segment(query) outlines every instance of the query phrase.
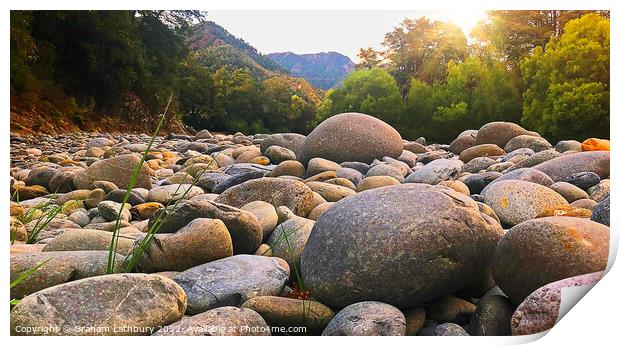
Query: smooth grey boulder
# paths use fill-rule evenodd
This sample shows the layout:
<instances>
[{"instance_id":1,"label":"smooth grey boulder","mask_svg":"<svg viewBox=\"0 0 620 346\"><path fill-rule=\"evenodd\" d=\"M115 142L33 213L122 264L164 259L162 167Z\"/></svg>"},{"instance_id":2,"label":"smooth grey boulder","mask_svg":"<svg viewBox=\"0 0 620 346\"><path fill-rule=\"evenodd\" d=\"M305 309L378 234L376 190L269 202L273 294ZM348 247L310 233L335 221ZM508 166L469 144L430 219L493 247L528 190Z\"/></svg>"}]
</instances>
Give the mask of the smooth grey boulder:
<instances>
[{"instance_id":1,"label":"smooth grey boulder","mask_svg":"<svg viewBox=\"0 0 620 346\"><path fill-rule=\"evenodd\" d=\"M290 270L286 262L280 258L250 255L235 255L195 267L182 272L175 277L174 281L178 283L188 295L188 304L187 313L194 315L215 308L225 306L239 306L249 299L254 297L268 295L276 296L280 293L289 277Z\"/></svg>"},{"instance_id":2,"label":"smooth grey boulder","mask_svg":"<svg viewBox=\"0 0 620 346\"><path fill-rule=\"evenodd\" d=\"M447 187L436 187L424 184L403 184L364 191L336 203L319 217L313 228L302 257L301 270L306 286L316 299L329 306L339 308L357 302L373 299L404 308L429 301L455 291L467 285L478 272L489 266L497 242L504 232L497 221L479 211L477 203L468 197Z\"/></svg>"},{"instance_id":3,"label":"smooth grey boulder","mask_svg":"<svg viewBox=\"0 0 620 346\"><path fill-rule=\"evenodd\" d=\"M515 307L505 296L493 294L489 294L482 297L477 303L476 309L469 323L469 331L472 336L508 336L512 334L510 328L511 320Z\"/></svg>"},{"instance_id":4,"label":"smooth grey boulder","mask_svg":"<svg viewBox=\"0 0 620 346\"><path fill-rule=\"evenodd\" d=\"M588 172L594 172L602 179L608 178L610 173L610 151L590 151L588 152L582 152L564 155L544 162L532 167L546 174L556 182L565 181L575 173Z\"/></svg>"},{"instance_id":5,"label":"smooth grey boulder","mask_svg":"<svg viewBox=\"0 0 620 346\"><path fill-rule=\"evenodd\" d=\"M48 288L33 294L23 299L12 309L10 317L11 325L11 334L18 335L149 335L160 326L171 324L181 319L185 312L188 298L179 285L169 279L159 275L137 274L113 274L79 280Z\"/></svg>"},{"instance_id":6,"label":"smooth grey boulder","mask_svg":"<svg viewBox=\"0 0 620 346\"><path fill-rule=\"evenodd\" d=\"M157 336L267 336L271 335L269 328L264 319L258 313L251 309L234 307L220 307L193 316L187 317L171 325L165 326L152 335Z\"/></svg>"},{"instance_id":7,"label":"smooth grey boulder","mask_svg":"<svg viewBox=\"0 0 620 346\"><path fill-rule=\"evenodd\" d=\"M509 180L517 180L530 182L538 184L547 187L555 183L548 175L532 168L522 168L520 169L514 170L500 176L493 180L482 190L481 194L484 194L485 190L494 184L502 181Z\"/></svg>"},{"instance_id":8,"label":"smooth grey boulder","mask_svg":"<svg viewBox=\"0 0 620 346\"><path fill-rule=\"evenodd\" d=\"M406 331L405 317L401 311L395 307L381 302L373 301L364 301L347 306L335 315L322 333L323 336L404 336Z\"/></svg>"},{"instance_id":9,"label":"smooth grey boulder","mask_svg":"<svg viewBox=\"0 0 620 346\"><path fill-rule=\"evenodd\" d=\"M260 152L265 153L268 148L273 145L277 145L288 149L293 151L295 154L299 155L303 144L306 140L306 136L300 134L292 133L282 133L278 134L274 134L269 136L262 141L260 147Z\"/></svg>"},{"instance_id":10,"label":"smooth grey boulder","mask_svg":"<svg viewBox=\"0 0 620 346\"><path fill-rule=\"evenodd\" d=\"M463 167L463 162L459 160L441 159L437 159L425 165L420 169L408 175L404 182L405 183L421 183L435 185L442 181L456 179L460 173Z\"/></svg>"}]
</instances>

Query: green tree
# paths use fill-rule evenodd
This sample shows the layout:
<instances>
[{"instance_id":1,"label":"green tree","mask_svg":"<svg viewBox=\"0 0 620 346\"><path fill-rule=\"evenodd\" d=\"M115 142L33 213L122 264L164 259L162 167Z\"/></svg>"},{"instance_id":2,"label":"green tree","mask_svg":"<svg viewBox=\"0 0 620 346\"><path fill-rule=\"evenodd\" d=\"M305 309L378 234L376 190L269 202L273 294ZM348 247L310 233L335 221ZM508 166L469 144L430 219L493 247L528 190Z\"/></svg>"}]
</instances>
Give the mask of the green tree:
<instances>
[{"instance_id":1,"label":"green tree","mask_svg":"<svg viewBox=\"0 0 620 346\"><path fill-rule=\"evenodd\" d=\"M597 14L589 14L567 23L561 36L553 38L544 49L537 47L529 58L525 59L521 66L526 89L524 96L523 122L540 133L556 139L598 137L609 138L610 115L609 100L610 27L609 20Z\"/></svg>"},{"instance_id":2,"label":"green tree","mask_svg":"<svg viewBox=\"0 0 620 346\"><path fill-rule=\"evenodd\" d=\"M372 115L389 123L393 126L398 126L403 108L403 103L395 79L383 69L379 68L371 68L373 69L355 71L349 74L342 82L341 86L335 89L331 89L326 95L326 100L320 108L319 120L323 120L328 117L339 113L348 112L359 112Z\"/></svg>"},{"instance_id":3,"label":"green tree","mask_svg":"<svg viewBox=\"0 0 620 346\"><path fill-rule=\"evenodd\" d=\"M447 66L450 61L462 62L468 54L467 39L460 28L451 23L445 23L438 21L432 21L425 17L414 20L405 19L401 25L385 35L383 44L386 48L384 54L389 72L393 75L401 89L403 95L406 95L411 78L416 78L431 84L438 81L444 81L446 77Z\"/></svg>"},{"instance_id":4,"label":"green tree","mask_svg":"<svg viewBox=\"0 0 620 346\"><path fill-rule=\"evenodd\" d=\"M412 79L407 101L407 111L403 120L407 124L408 135L412 137L424 135L431 139L443 142L449 142L464 129L476 129L485 123L492 121L518 121L521 111L517 87L510 83L506 70L498 63L487 65L479 57L470 57L460 64L449 62L446 82L431 85L416 79Z\"/></svg>"}]
</instances>

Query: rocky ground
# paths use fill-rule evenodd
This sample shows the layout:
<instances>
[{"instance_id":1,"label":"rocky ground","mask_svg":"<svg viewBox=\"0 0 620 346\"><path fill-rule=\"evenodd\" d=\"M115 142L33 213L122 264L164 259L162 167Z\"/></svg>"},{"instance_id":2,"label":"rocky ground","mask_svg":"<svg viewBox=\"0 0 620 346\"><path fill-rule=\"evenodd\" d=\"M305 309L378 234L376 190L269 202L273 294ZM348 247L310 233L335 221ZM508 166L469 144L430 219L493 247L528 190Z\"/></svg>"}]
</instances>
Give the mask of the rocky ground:
<instances>
[{"instance_id":1,"label":"rocky ground","mask_svg":"<svg viewBox=\"0 0 620 346\"><path fill-rule=\"evenodd\" d=\"M609 244L609 142L604 140L562 141L553 146L546 139L515 124L496 122L463 133L450 144L428 144L424 138L406 141L390 125L367 115L348 113L328 118L306 137L298 134L250 135L213 135L204 129L195 136L173 135L156 138L141 167L141 157L151 138L145 134L102 135L85 133L53 136L11 136L11 281L18 284L11 288L11 334L120 335L519 335L541 332L553 326L559 312L560 288L597 282L606 268ZM110 262L108 250L116 229L118 236L115 259Z\"/></svg>"}]
</instances>

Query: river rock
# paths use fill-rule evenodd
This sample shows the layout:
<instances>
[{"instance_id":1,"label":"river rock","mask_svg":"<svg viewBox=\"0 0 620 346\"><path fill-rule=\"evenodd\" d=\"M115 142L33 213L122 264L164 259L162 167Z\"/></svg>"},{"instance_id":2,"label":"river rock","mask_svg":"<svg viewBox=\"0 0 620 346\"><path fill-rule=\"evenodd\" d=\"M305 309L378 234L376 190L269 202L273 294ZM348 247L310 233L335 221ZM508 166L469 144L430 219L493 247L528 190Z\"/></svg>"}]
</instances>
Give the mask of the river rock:
<instances>
[{"instance_id":1,"label":"river rock","mask_svg":"<svg viewBox=\"0 0 620 346\"><path fill-rule=\"evenodd\" d=\"M114 183L120 188L128 188L134 168L140 164L141 156L136 154L127 154L97 161L85 169L76 173L73 180L74 185L79 189L94 189L93 181L101 180L108 181ZM152 185L151 179L154 173L145 163L141 168L137 176L135 187L150 189Z\"/></svg>"},{"instance_id":2,"label":"river rock","mask_svg":"<svg viewBox=\"0 0 620 346\"><path fill-rule=\"evenodd\" d=\"M610 197L608 194L607 197L600 202L598 204L593 210L592 213L591 220L605 225L610 226Z\"/></svg>"},{"instance_id":3,"label":"river rock","mask_svg":"<svg viewBox=\"0 0 620 346\"><path fill-rule=\"evenodd\" d=\"M528 131L516 124L508 122L491 122L482 126L477 133L476 144L494 144L502 148L513 138L520 135L534 135L535 133Z\"/></svg>"},{"instance_id":4,"label":"river rock","mask_svg":"<svg viewBox=\"0 0 620 346\"><path fill-rule=\"evenodd\" d=\"M180 321L162 328L152 335L156 336L267 336L271 335L269 327L261 316L256 312L250 309L227 306L213 309L193 316L184 318Z\"/></svg>"},{"instance_id":5,"label":"river rock","mask_svg":"<svg viewBox=\"0 0 620 346\"><path fill-rule=\"evenodd\" d=\"M249 299L259 296L278 295L283 288L289 277L289 268L284 260L274 257L270 257L250 255L237 255L211 262L189 269L177 275L174 280L181 286L188 296L188 314L197 314L217 307L228 306L239 306Z\"/></svg>"},{"instance_id":6,"label":"river rock","mask_svg":"<svg viewBox=\"0 0 620 346\"><path fill-rule=\"evenodd\" d=\"M591 172L596 173L599 177L603 179L608 177L610 172L610 153L606 151L594 151L590 152L581 152L568 155L564 155L544 162L532 167L546 174L556 182L565 181L571 176L576 173L587 172Z\"/></svg>"},{"instance_id":7,"label":"river rock","mask_svg":"<svg viewBox=\"0 0 620 346\"><path fill-rule=\"evenodd\" d=\"M272 232L276 226L278 222L278 216L275 208L270 204L266 202L260 201L253 201L241 207L240 209L250 212L255 216L261 225L261 228L263 232L263 239L266 239Z\"/></svg>"},{"instance_id":8,"label":"river rock","mask_svg":"<svg viewBox=\"0 0 620 346\"><path fill-rule=\"evenodd\" d=\"M27 326L35 329L30 335L41 335L48 331L47 335L148 335L154 332L158 326L167 325L180 320L186 309L187 297L181 288L171 280L161 276L144 274L114 274L80 280L52 287L26 297L12 309L10 318L11 324L11 334L19 335ZM46 325L51 328L35 328Z\"/></svg>"},{"instance_id":9,"label":"river rock","mask_svg":"<svg viewBox=\"0 0 620 346\"><path fill-rule=\"evenodd\" d=\"M493 266L493 276L498 285L514 303L519 304L531 293L537 289L551 282L578 275L604 270L606 267L609 248L609 227L583 218L565 217L554 216L525 221L513 227L502 238L498 245Z\"/></svg>"},{"instance_id":10,"label":"river rock","mask_svg":"<svg viewBox=\"0 0 620 346\"><path fill-rule=\"evenodd\" d=\"M339 311L329 323L321 335L329 336L404 336L406 330L404 314L393 306L383 303L375 301L365 301L350 305Z\"/></svg>"},{"instance_id":11,"label":"river rock","mask_svg":"<svg viewBox=\"0 0 620 346\"><path fill-rule=\"evenodd\" d=\"M576 186L566 182L556 182L548 187L560 194L563 197L570 203L580 199L585 199L589 198L589 194Z\"/></svg>"},{"instance_id":12,"label":"river rock","mask_svg":"<svg viewBox=\"0 0 620 346\"><path fill-rule=\"evenodd\" d=\"M170 234L155 234L152 239L144 249L144 252L137 262L137 269L141 272L176 271L183 271L196 266L233 255L233 246L231 237L226 227L222 221L216 219L198 218L191 221L177 232ZM144 236L136 240L136 248L143 240Z\"/></svg>"},{"instance_id":13,"label":"river rock","mask_svg":"<svg viewBox=\"0 0 620 346\"><path fill-rule=\"evenodd\" d=\"M535 152L539 152L545 150L552 149L553 147L547 140L539 136L525 135L521 135L514 137L503 147L506 152L511 152L518 149L523 148L529 148Z\"/></svg>"},{"instance_id":14,"label":"river rock","mask_svg":"<svg viewBox=\"0 0 620 346\"><path fill-rule=\"evenodd\" d=\"M568 203L561 195L549 188L535 183L519 180L505 180L489 185L482 193L486 204L492 208L503 223L510 226L518 224L524 221L534 219L545 209L560 205L567 205Z\"/></svg>"},{"instance_id":15,"label":"river rock","mask_svg":"<svg viewBox=\"0 0 620 346\"><path fill-rule=\"evenodd\" d=\"M235 254L246 253L254 253L263 240L262 227L257 218L250 212L226 205L207 200L192 200L180 202L174 210L170 211L161 210L157 212L153 218L149 220L149 227L152 227L160 212L169 214L161 217L164 219L159 229L159 233L172 233L176 232L186 225L192 220L198 218L219 219L224 223L230 234L233 244L233 249Z\"/></svg>"},{"instance_id":16,"label":"river rock","mask_svg":"<svg viewBox=\"0 0 620 346\"><path fill-rule=\"evenodd\" d=\"M314 206L312 202L313 198L312 190L304 184L297 181L279 178L260 178L243 183L228 189L221 194L215 201L216 202L233 206L238 208L252 201L264 201L275 206L287 206L297 215L305 217L311 211Z\"/></svg>"},{"instance_id":17,"label":"river rock","mask_svg":"<svg viewBox=\"0 0 620 346\"><path fill-rule=\"evenodd\" d=\"M131 212L130 214L131 205L127 203L125 205L112 201L103 201L98 204L98 208L100 215L110 221L115 221L120 218L120 220L129 221L131 220ZM120 209L122 205L122 210Z\"/></svg>"},{"instance_id":18,"label":"river rock","mask_svg":"<svg viewBox=\"0 0 620 346\"><path fill-rule=\"evenodd\" d=\"M10 261L10 274L11 282L17 279L18 276L42 263L45 263L32 274L10 290L10 297L20 299L25 296L49 287L54 286L70 281L106 274L106 270L108 261L108 251L60 251L58 252L41 252L12 255ZM120 265L124 259L124 256L116 255L115 269L120 268Z\"/></svg>"},{"instance_id":19,"label":"river rock","mask_svg":"<svg viewBox=\"0 0 620 346\"><path fill-rule=\"evenodd\" d=\"M309 237L315 223L313 220L295 216L283 222L277 226L268 239L267 243L272 250L274 256L279 257L287 261L291 269L300 268L301 257L305 248Z\"/></svg>"},{"instance_id":20,"label":"river rock","mask_svg":"<svg viewBox=\"0 0 620 346\"><path fill-rule=\"evenodd\" d=\"M601 179L596 173L590 172L580 172L570 175L566 180L566 182L576 186L582 190L586 190L593 186L599 184Z\"/></svg>"},{"instance_id":21,"label":"river rock","mask_svg":"<svg viewBox=\"0 0 620 346\"><path fill-rule=\"evenodd\" d=\"M341 307L371 298L404 308L436 299L465 286L478 271L489 264L497 242L503 233L501 227L495 220L480 212L476 203L468 197L444 187L434 187L422 184L404 184L365 191L342 200L331 207L319 218L313 228L302 257L301 266L302 276L307 287L317 299L331 307Z\"/></svg>"},{"instance_id":22,"label":"river rock","mask_svg":"<svg viewBox=\"0 0 620 346\"><path fill-rule=\"evenodd\" d=\"M505 297L501 295L490 294L482 297L476 305L476 309L469 323L469 331L472 336L507 336L511 335L511 330L510 326L513 313L515 309L512 303Z\"/></svg>"},{"instance_id":23,"label":"river rock","mask_svg":"<svg viewBox=\"0 0 620 346\"><path fill-rule=\"evenodd\" d=\"M250 299L243 304L242 308L252 309L260 314L269 326L282 328L295 327L307 327L306 333L312 335L317 335L321 333L334 316L334 312L328 307L314 300L304 300L273 296L258 296Z\"/></svg>"},{"instance_id":24,"label":"river rock","mask_svg":"<svg viewBox=\"0 0 620 346\"><path fill-rule=\"evenodd\" d=\"M567 287L584 286L596 284L603 276L605 272L601 271L568 278L550 283L538 289L529 295L519 306L513 314L510 326L513 335L524 335L540 333L552 328L555 324L559 315L562 289Z\"/></svg>"},{"instance_id":25,"label":"river rock","mask_svg":"<svg viewBox=\"0 0 620 346\"><path fill-rule=\"evenodd\" d=\"M406 183L421 183L434 185L445 180L452 180L457 178L461 171L463 166L462 162L458 160L444 159L437 159L425 165L421 168L407 176L407 178L403 181Z\"/></svg>"},{"instance_id":26,"label":"river rock","mask_svg":"<svg viewBox=\"0 0 620 346\"><path fill-rule=\"evenodd\" d=\"M105 231L90 229L70 229L55 237L48 242L43 249L44 252L65 251L108 251L112 240L113 233ZM134 242L134 238L126 235L119 234L116 252L122 255L126 255L130 253L133 247Z\"/></svg>"},{"instance_id":27,"label":"river rock","mask_svg":"<svg viewBox=\"0 0 620 346\"><path fill-rule=\"evenodd\" d=\"M161 203L165 205L176 201L180 199L189 199L197 195L205 193L199 186L193 186L189 184L172 184L174 185L158 186L153 188L149 191L148 196L148 200L151 202L156 202Z\"/></svg>"},{"instance_id":28,"label":"river rock","mask_svg":"<svg viewBox=\"0 0 620 346\"><path fill-rule=\"evenodd\" d=\"M400 134L388 124L374 117L359 113L343 113L328 118L316 127L307 137L299 155L301 163L306 163L312 158L318 157L337 162L356 161L370 163L375 159L379 159L385 156L396 158L400 156L403 150L403 143Z\"/></svg>"},{"instance_id":29,"label":"river rock","mask_svg":"<svg viewBox=\"0 0 620 346\"><path fill-rule=\"evenodd\" d=\"M459 155L459 159L464 163L468 163L471 160L477 157L494 156L499 156L507 154L502 148L494 144L480 144L469 148L465 150Z\"/></svg>"},{"instance_id":30,"label":"river rock","mask_svg":"<svg viewBox=\"0 0 620 346\"><path fill-rule=\"evenodd\" d=\"M432 302L427 305L428 318L440 322L450 322L458 324L464 324L468 323L472 315L476 309L477 306L465 300L449 295Z\"/></svg>"},{"instance_id":31,"label":"river rock","mask_svg":"<svg viewBox=\"0 0 620 346\"><path fill-rule=\"evenodd\" d=\"M294 153L299 154L304 143L306 139L306 136L300 134L292 133L281 133L279 134L274 134L269 136L262 141L260 147L261 152L265 153L268 148L273 145L277 145L288 149L293 151Z\"/></svg>"}]
</instances>

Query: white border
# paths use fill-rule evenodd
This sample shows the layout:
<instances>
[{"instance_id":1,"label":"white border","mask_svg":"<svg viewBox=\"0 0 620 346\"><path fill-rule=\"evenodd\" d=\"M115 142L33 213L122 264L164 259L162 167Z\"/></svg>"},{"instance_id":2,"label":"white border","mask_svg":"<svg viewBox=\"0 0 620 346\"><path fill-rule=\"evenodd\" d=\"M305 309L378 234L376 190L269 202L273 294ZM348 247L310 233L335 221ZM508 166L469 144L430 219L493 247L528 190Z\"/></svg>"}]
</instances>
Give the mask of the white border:
<instances>
[{"instance_id":1,"label":"white border","mask_svg":"<svg viewBox=\"0 0 620 346\"><path fill-rule=\"evenodd\" d=\"M432 1L310 0L304 2L275 0L254 1L250 0L190 1L183 0L171 1L154 0L148 1L125 1L111 0L96 3L61 0L51 1L10 1L1 2L0 24L2 28L2 53L0 57L2 64L2 99L5 111L9 109L9 9L177 9L232 10L372 10L453 10L461 8L474 9L611 9L612 60L612 71L616 71L618 55L616 12L619 1L588 0L572 0L554 1L550 0L490 1L473 0L461 1L436 0ZM554 345L562 343L579 344L607 344L615 338L618 319L619 304L618 293L620 276L618 268L612 270L558 324L537 344ZM386 342L400 344L413 344L417 343L447 345L451 344L468 345L517 344L537 340L538 336L524 337L434 338L391 338ZM612 174L618 171L619 159L616 151L620 149L615 143L618 132L618 109L617 104L618 74L612 72L611 77L612 96L611 100ZM262 344L284 343L309 344L318 342L308 337L297 337L296 339L246 338L208 339L216 343L239 344L243 343ZM74 337L61 337L42 339L22 338L9 341L23 343L67 344L111 342L100 338L85 339ZM0 143L4 172L9 172L9 117L6 112ZM616 209L612 209L612 249L609 258L615 258L618 242L617 224L620 220ZM1 202L0 216L4 225L8 225L8 197ZM8 307L1 315L2 325L1 332L4 338L8 332ZM8 273L4 269L0 285L5 288L5 301L8 301ZM375 343L377 339L358 338L341 340L348 342ZM157 344L167 344L172 341L163 337L146 341ZM112 339L114 343L135 343L136 339L121 338ZM5 264L3 268L8 268L8 248L0 252ZM323 338L320 343L337 343L341 339ZM8 181L1 185L3 195L8 196ZM612 183L612 195L620 196L619 188ZM185 338L182 343L206 341Z\"/></svg>"}]
</instances>

